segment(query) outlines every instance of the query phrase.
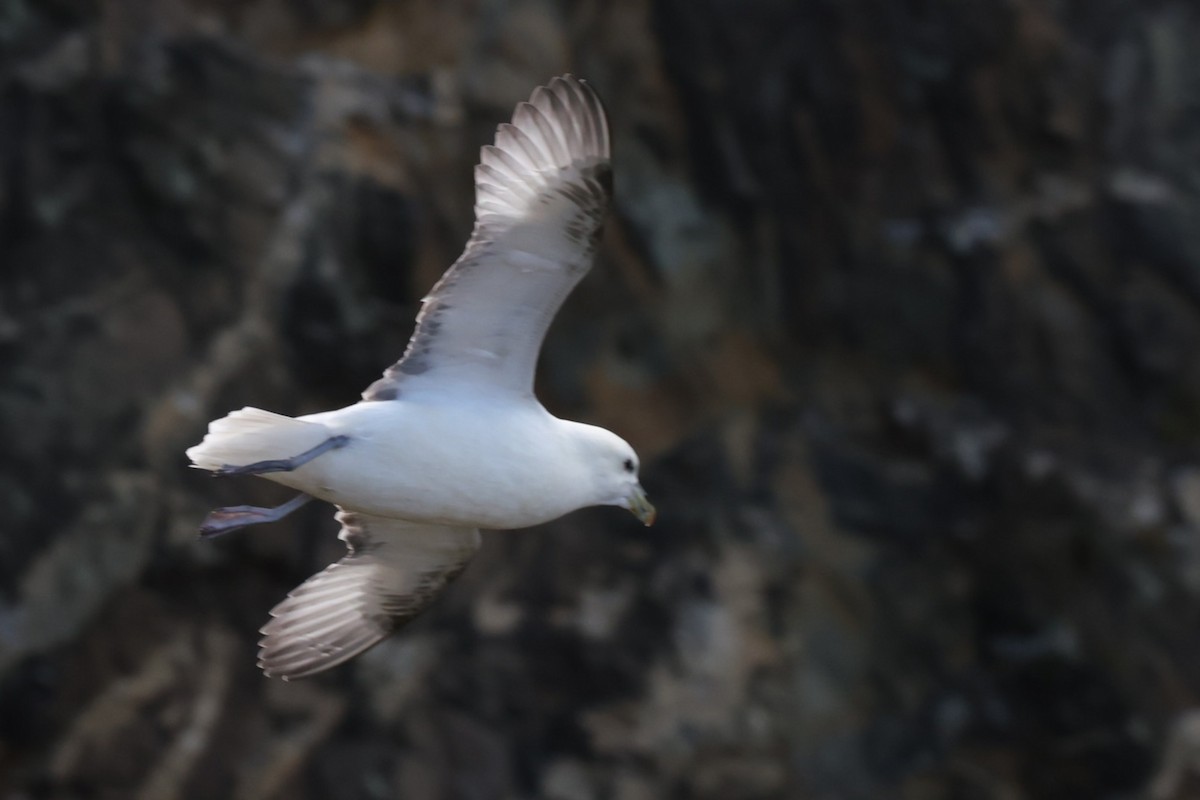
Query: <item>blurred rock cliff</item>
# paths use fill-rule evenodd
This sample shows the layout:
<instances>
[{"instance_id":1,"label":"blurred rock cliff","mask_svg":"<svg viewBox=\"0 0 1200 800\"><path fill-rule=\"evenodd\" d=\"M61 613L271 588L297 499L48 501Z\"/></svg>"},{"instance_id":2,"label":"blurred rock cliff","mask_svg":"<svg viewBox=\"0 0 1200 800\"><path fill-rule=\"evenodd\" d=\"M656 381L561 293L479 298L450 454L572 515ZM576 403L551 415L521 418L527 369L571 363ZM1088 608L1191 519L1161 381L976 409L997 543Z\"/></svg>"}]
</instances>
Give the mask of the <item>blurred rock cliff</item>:
<instances>
[{"instance_id":1,"label":"blurred rock cliff","mask_svg":"<svg viewBox=\"0 0 1200 800\"><path fill-rule=\"evenodd\" d=\"M1190 2L1002 0L612 0L162 0L0 0L0 751L0 798L477 799L613 800L819 798L1186 798L1200 796L1200 277L1200 15ZM609 426L637 446L661 521L649 531L616 509L590 509L530 532L491 534L475 563L425 616L359 661L313 682L265 681L254 667L256 631L278 598L342 552L329 506L312 505L283 523L201 544L195 527L211 507L287 497L262 480L215 481L187 468L183 453L212 418L246 404L297 414L347 404L401 353L422 295L458 253L472 225L471 171L479 149L533 87L567 70L588 78L607 103L615 134L616 196L597 267L568 302L543 351L538 392L552 412Z\"/></svg>"}]
</instances>

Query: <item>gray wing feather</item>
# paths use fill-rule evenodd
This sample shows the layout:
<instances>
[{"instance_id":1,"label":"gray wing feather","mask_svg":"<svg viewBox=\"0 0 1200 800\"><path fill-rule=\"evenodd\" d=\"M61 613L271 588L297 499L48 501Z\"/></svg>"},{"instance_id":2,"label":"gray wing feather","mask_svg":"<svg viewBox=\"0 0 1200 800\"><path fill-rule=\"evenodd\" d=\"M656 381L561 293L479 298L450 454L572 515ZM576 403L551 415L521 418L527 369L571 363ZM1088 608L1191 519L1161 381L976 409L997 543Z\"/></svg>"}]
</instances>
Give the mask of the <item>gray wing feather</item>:
<instances>
[{"instance_id":1,"label":"gray wing feather","mask_svg":"<svg viewBox=\"0 0 1200 800\"><path fill-rule=\"evenodd\" d=\"M337 517L343 526L339 537L346 541L350 552L344 558L307 580L271 611L272 618L261 630L259 665L268 676L286 680L310 676L338 665L372 647L426 608L443 587L461 572L480 545L477 529L418 524L341 510Z\"/></svg>"},{"instance_id":2,"label":"gray wing feather","mask_svg":"<svg viewBox=\"0 0 1200 800\"><path fill-rule=\"evenodd\" d=\"M475 388L502 389L524 394L531 393L536 361L545 332L564 299L591 266L611 192L609 125L598 97L584 81L565 75L534 91L529 101L517 105L511 122L499 125L493 145L483 146L476 171L476 225L465 250L424 300L415 331L402 358L363 393L364 400L392 400L406 392L457 384Z\"/></svg>"}]
</instances>

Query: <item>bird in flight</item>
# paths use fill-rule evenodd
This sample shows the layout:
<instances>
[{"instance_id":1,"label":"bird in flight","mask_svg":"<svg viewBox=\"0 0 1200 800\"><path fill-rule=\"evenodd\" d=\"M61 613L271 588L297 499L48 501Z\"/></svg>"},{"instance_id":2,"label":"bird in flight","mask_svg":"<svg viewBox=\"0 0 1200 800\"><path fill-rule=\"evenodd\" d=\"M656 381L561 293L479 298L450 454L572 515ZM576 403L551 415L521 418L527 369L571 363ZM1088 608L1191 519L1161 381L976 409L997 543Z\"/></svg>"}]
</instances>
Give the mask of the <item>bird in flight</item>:
<instances>
[{"instance_id":1,"label":"bird in flight","mask_svg":"<svg viewBox=\"0 0 1200 800\"><path fill-rule=\"evenodd\" d=\"M639 459L630 445L607 429L553 417L533 395L533 378L540 346L553 316L593 262L611 189L609 128L602 105L588 83L567 74L535 90L497 130L494 143L483 147L475 173L475 227L463 253L425 297L406 351L352 406L294 418L247 406L211 423L202 442L186 451L194 466L221 475L256 474L301 492L279 507L233 506L212 511L200 528L206 538L250 525L278 520L315 498L335 504L348 555L302 583L271 611L271 619L261 630L259 665L268 676L294 680L327 670L369 649L422 611L465 566L480 545L479 528L508 529L537 525L588 505L616 505L627 509L649 526L656 514L638 480Z\"/></svg>"}]
</instances>

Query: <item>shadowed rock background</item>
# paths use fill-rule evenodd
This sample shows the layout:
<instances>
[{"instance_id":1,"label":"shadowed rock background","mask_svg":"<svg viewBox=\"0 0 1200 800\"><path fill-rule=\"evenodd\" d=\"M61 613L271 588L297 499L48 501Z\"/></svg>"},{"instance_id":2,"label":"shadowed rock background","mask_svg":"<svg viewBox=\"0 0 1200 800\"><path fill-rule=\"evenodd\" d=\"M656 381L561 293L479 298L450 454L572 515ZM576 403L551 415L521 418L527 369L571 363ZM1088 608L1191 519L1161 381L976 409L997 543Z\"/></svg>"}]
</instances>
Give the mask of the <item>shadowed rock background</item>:
<instances>
[{"instance_id":1,"label":"shadowed rock background","mask_svg":"<svg viewBox=\"0 0 1200 800\"><path fill-rule=\"evenodd\" d=\"M1200 350L1200 15L1190 2L622 0L558 4L536 0L2 0L0 29L0 798L578 800L829 798L1192 798L1200 792ZM196 525L215 505L280 502L288 494L254 478L216 481L187 468L183 453L213 418L246 404L297 414L348 404L401 353L422 295L458 253L472 225L471 169L481 146L533 87L566 70L588 77L606 100L615 130L616 196L597 267L569 301L544 350L538 392L552 412L609 426L637 446L661 522L649 531L618 509L590 509L528 533L491 535L471 568L421 620L356 663L309 683L268 682L254 669L256 632L276 600L342 552L329 506L312 505L285 522L203 544Z\"/></svg>"}]
</instances>

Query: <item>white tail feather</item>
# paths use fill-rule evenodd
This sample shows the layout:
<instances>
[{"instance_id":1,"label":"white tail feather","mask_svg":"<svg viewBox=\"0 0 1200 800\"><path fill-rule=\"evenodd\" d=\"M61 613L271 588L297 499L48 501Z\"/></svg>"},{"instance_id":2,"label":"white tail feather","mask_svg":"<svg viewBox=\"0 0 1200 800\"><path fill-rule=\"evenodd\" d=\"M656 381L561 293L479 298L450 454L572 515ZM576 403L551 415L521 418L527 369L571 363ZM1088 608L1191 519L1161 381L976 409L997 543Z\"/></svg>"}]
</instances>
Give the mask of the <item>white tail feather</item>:
<instances>
[{"instance_id":1,"label":"white tail feather","mask_svg":"<svg viewBox=\"0 0 1200 800\"><path fill-rule=\"evenodd\" d=\"M246 407L210 423L208 431L202 442L186 451L195 468L215 470L228 465L237 466L273 459L289 458L317 446L330 437L330 431L319 423L302 420L251 407Z\"/></svg>"}]
</instances>

